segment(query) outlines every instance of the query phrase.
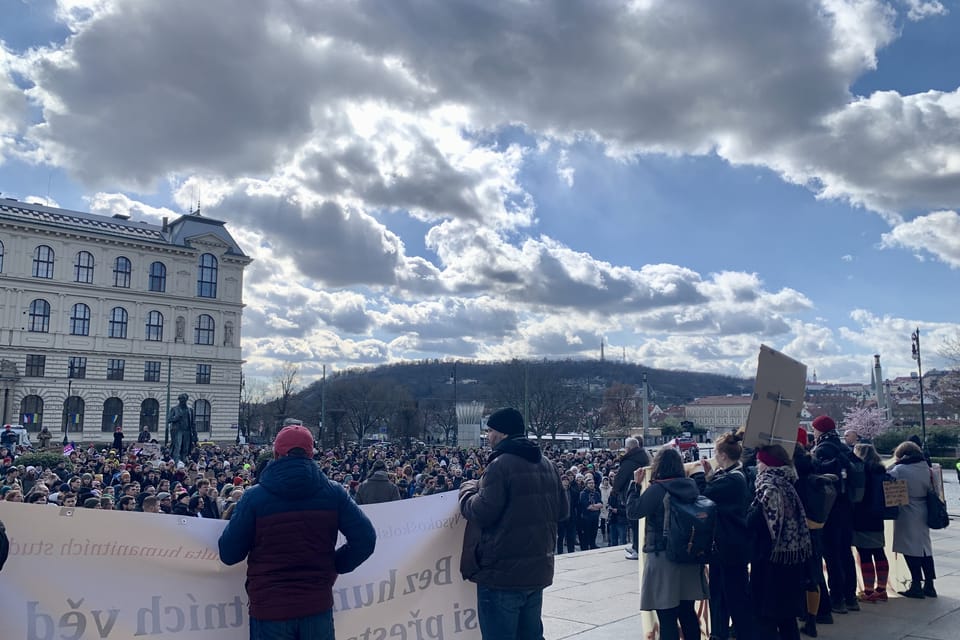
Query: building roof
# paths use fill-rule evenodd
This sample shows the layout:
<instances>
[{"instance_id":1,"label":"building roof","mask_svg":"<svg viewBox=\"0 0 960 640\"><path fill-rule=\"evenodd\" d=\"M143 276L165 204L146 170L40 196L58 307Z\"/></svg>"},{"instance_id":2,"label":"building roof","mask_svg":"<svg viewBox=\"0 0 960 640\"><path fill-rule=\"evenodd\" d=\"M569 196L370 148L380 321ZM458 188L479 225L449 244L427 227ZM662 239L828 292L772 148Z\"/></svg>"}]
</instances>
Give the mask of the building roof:
<instances>
[{"instance_id":1,"label":"building roof","mask_svg":"<svg viewBox=\"0 0 960 640\"><path fill-rule=\"evenodd\" d=\"M226 229L224 222L195 214L181 216L166 227L143 221L133 221L123 217L108 216L57 208L35 203L27 203L8 198L0 200L0 219L27 221L43 226L62 229L66 228L135 240L169 245L190 247L190 239L205 235L214 235L228 246L227 254L246 256Z\"/></svg>"},{"instance_id":2,"label":"building roof","mask_svg":"<svg viewBox=\"0 0 960 640\"><path fill-rule=\"evenodd\" d=\"M686 405L689 406L714 406L721 405L725 406L738 405L749 405L752 400L752 396L708 396L706 397L698 398Z\"/></svg>"}]
</instances>

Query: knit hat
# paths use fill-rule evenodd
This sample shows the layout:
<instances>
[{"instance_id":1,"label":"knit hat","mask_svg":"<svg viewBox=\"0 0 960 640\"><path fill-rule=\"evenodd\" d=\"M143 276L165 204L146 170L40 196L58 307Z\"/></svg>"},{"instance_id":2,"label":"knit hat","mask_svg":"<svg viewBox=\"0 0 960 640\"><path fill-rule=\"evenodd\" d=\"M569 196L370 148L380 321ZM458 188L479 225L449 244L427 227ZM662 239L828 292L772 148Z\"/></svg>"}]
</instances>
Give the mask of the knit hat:
<instances>
[{"instance_id":1,"label":"knit hat","mask_svg":"<svg viewBox=\"0 0 960 640\"><path fill-rule=\"evenodd\" d=\"M386 471L386 463L382 460L375 460L372 466L372 470L375 471L381 470Z\"/></svg>"},{"instance_id":2,"label":"knit hat","mask_svg":"<svg viewBox=\"0 0 960 640\"><path fill-rule=\"evenodd\" d=\"M808 434L805 428L799 426L797 433L797 443L804 447L808 446Z\"/></svg>"},{"instance_id":3,"label":"knit hat","mask_svg":"<svg viewBox=\"0 0 960 640\"><path fill-rule=\"evenodd\" d=\"M314 442L311 432L306 428L300 425L291 425L283 428L278 434L274 442L274 452L276 456L281 457L287 455L292 449L299 448L303 449L308 455L312 455L314 446Z\"/></svg>"},{"instance_id":4,"label":"knit hat","mask_svg":"<svg viewBox=\"0 0 960 640\"><path fill-rule=\"evenodd\" d=\"M156 494L157 499L161 501L165 499L170 499L172 495L168 492L160 492Z\"/></svg>"},{"instance_id":5,"label":"knit hat","mask_svg":"<svg viewBox=\"0 0 960 640\"><path fill-rule=\"evenodd\" d=\"M785 462L766 450L761 450L757 452L757 460L769 467L780 467L785 465Z\"/></svg>"},{"instance_id":6,"label":"knit hat","mask_svg":"<svg viewBox=\"0 0 960 640\"><path fill-rule=\"evenodd\" d=\"M487 426L492 429L509 436L524 435L525 429L523 417L519 411L511 407L499 409L489 416Z\"/></svg>"},{"instance_id":7,"label":"knit hat","mask_svg":"<svg viewBox=\"0 0 960 640\"><path fill-rule=\"evenodd\" d=\"M836 426L834 420L828 416L823 415L813 419L812 425L813 429L819 433L822 433L835 430Z\"/></svg>"}]
</instances>

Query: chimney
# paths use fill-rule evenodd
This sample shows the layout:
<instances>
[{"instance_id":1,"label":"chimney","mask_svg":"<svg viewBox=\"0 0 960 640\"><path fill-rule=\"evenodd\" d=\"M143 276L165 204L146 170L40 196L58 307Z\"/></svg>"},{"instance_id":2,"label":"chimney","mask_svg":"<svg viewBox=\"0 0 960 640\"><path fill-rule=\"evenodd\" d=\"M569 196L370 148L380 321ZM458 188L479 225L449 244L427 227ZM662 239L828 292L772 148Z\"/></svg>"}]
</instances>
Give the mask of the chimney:
<instances>
[{"instance_id":1,"label":"chimney","mask_svg":"<svg viewBox=\"0 0 960 640\"><path fill-rule=\"evenodd\" d=\"M162 231L167 233L168 229L168 218L169 217L165 216L162 219Z\"/></svg>"}]
</instances>

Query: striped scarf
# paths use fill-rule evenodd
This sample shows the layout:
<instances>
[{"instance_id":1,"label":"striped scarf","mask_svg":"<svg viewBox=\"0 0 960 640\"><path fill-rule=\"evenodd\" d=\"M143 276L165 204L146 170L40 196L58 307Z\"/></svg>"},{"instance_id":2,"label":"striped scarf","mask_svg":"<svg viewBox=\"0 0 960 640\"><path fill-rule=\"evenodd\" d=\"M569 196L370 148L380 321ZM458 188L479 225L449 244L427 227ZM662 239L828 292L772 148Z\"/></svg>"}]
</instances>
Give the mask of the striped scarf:
<instances>
[{"instance_id":1,"label":"striped scarf","mask_svg":"<svg viewBox=\"0 0 960 640\"><path fill-rule=\"evenodd\" d=\"M804 510L794 487L797 476L795 469L789 465L782 467L767 467L761 470L756 479L756 491L754 505L762 509L772 543L770 561L776 564L797 564L810 559L812 548Z\"/></svg>"}]
</instances>

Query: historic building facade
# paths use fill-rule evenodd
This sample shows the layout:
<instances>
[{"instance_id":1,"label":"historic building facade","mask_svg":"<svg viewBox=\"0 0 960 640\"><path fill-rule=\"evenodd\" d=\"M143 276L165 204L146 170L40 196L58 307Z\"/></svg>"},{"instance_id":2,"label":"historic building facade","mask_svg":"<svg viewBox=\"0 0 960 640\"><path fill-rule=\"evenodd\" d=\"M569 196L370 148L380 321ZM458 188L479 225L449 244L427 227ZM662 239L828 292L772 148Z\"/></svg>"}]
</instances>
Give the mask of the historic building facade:
<instances>
[{"instance_id":1,"label":"historic building facade","mask_svg":"<svg viewBox=\"0 0 960 640\"><path fill-rule=\"evenodd\" d=\"M166 410L181 392L189 394L201 439L230 440L236 436L241 378L242 289L244 268L251 262L221 222L194 213L160 225L130 220L128 215L104 216L0 199L0 412L4 423L20 423L35 432L45 425L58 440L65 435L75 441L109 441L116 426L122 426L129 443L145 424L163 440Z\"/></svg>"},{"instance_id":2,"label":"historic building facade","mask_svg":"<svg viewBox=\"0 0 960 640\"><path fill-rule=\"evenodd\" d=\"M685 405L685 419L693 422L696 426L705 428L709 430L709 436L713 439L725 432L737 429L746 424L752 398L748 396L709 396L696 399L692 402Z\"/></svg>"}]
</instances>

